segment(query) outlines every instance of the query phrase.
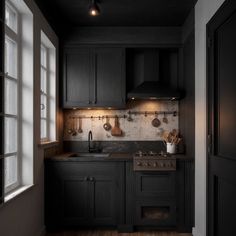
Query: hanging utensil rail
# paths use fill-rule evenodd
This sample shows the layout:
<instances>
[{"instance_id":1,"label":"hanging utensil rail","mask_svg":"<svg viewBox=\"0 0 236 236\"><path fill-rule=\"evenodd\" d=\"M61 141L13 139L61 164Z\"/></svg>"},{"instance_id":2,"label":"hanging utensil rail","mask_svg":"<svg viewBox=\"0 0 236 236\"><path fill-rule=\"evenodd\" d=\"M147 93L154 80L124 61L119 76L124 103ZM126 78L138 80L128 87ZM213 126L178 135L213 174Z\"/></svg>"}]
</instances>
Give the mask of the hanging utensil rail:
<instances>
[{"instance_id":1,"label":"hanging utensil rail","mask_svg":"<svg viewBox=\"0 0 236 236\"><path fill-rule=\"evenodd\" d=\"M160 114L169 115L177 116L178 114L178 112L176 111L129 111L128 114L131 115L142 115L146 116L151 115L162 115Z\"/></svg>"},{"instance_id":2,"label":"hanging utensil rail","mask_svg":"<svg viewBox=\"0 0 236 236\"><path fill-rule=\"evenodd\" d=\"M71 116L68 118L73 119L100 119L98 120L109 118L115 118L113 119L117 118L122 119L126 119L127 117L127 115L105 115L101 116Z\"/></svg>"}]
</instances>

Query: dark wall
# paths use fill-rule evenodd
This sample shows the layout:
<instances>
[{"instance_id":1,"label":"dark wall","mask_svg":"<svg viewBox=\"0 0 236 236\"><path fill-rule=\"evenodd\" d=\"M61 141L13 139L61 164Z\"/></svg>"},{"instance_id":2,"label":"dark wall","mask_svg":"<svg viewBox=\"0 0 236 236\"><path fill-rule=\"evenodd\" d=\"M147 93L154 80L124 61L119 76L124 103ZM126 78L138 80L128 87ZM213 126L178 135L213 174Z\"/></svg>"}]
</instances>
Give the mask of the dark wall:
<instances>
[{"instance_id":1,"label":"dark wall","mask_svg":"<svg viewBox=\"0 0 236 236\"><path fill-rule=\"evenodd\" d=\"M150 47L153 45L165 45L172 46L181 45L182 29L181 27L79 27L75 28L71 28L64 34L63 38L64 44L68 44L91 45L89 44L104 45L114 44L123 45L133 45L137 47L137 45L149 45Z\"/></svg>"},{"instance_id":2,"label":"dark wall","mask_svg":"<svg viewBox=\"0 0 236 236\"><path fill-rule=\"evenodd\" d=\"M185 95L184 99L180 101L180 130L183 136L185 147L186 154L190 157L195 157L195 46L194 23L194 13L192 12L188 18L183 28L183 41L182 58L183 62L182 73L183 74L181 84L182 89L185 91Z\"/></svg>"}]
</instances>

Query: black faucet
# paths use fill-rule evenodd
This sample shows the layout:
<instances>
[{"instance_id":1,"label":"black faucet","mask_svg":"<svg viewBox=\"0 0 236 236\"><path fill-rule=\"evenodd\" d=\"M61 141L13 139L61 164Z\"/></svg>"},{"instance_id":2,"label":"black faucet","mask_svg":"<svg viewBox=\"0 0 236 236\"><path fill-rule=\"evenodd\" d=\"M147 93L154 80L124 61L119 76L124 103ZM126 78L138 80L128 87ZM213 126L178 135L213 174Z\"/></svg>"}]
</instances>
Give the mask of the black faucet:
<instances>
[{"instance_id":1,"label":"black faucet","mask_svg":"<svg viewBox=\"0 0 236 236\"><path fill-rule=\"evenodd\" d=\"M88 136L88 149L89 153L100 153L102 150L98 147L96 147L96 144L94 148L94 143L91 147L91 141L93 140L93 136L92 131L89 131Z\"/></svg>"}]
</instances>

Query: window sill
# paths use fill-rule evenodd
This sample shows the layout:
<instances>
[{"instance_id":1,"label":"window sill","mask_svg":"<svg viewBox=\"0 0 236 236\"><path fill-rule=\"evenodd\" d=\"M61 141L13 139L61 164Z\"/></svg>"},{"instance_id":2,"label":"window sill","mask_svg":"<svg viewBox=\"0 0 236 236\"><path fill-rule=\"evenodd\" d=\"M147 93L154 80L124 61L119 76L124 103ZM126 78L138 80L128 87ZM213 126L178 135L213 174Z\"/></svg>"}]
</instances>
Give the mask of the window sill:
<instances>
[{"instance_id":1,"label":"window sill","mask_svg":"<svg viewBox=\"0 0 236 236\"><path fill-rule=\"evenodd\" d=\"M48 148L56 146L59 144L59 141L48 141L46 142L42 142L39 144L38 145L39 148Z\"/></svg>"},{"instance_id":2,"label":"window sill","mask_svg":"<svg viewBox=\"0 0 236 236\"><path fill-rule=\"evenodd\" d=\"M33 188L34 185L26 185L28 186L24 186L20 187L14 191L10 193L5 196L3 206L4 206L10 202L14 199L18 197L24 192L28 191Z\"/></svg>"}]
</instances>

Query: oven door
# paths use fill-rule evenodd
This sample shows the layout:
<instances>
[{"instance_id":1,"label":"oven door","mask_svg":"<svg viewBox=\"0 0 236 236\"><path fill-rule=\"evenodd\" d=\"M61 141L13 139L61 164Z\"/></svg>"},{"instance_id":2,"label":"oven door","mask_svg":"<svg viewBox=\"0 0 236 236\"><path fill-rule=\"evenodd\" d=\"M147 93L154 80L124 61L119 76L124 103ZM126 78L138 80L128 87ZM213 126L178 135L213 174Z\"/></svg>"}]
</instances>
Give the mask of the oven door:
<instances>
[{"instance_id":1,"label":"oven door","mask_svg":"<svg viewBox=\"0 0 236 236\"><path fill-rule=\"evenodd\" d=\"M151 198L153 199L148 198L150 199L145 199L136 201L136 205L135 210L136 208L136 217L135 221L137 226L147 226L168 227L175 227L176 225L176 204L174 200L172 199L163 199Z\"/></svg>"}]
</instances>

